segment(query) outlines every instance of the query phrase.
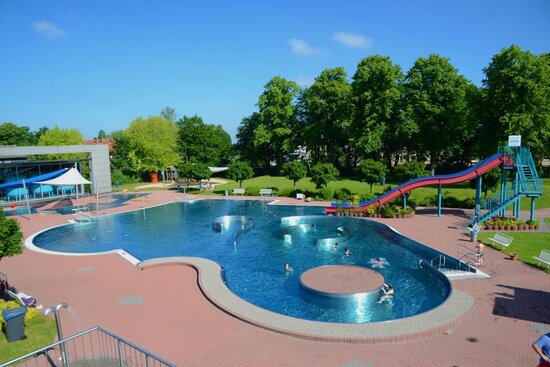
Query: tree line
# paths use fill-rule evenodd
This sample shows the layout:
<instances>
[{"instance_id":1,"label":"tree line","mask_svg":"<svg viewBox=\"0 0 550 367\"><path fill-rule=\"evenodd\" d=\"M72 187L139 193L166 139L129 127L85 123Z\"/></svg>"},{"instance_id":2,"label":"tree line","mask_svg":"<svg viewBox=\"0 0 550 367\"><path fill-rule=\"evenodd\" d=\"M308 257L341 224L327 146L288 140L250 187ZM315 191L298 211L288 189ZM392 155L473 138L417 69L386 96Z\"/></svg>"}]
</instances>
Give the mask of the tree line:
<instances>
[{"instance_id":1,"label":"tree line","mask_svg":"<svg viewBox=\"0 0 550 367\"><path fill-rule=\"evenodd\" d=\"M512 45L493 56L488 66L483 69L485 76L479 88L461 75L448 59L436 54L419 58L406 73L388 57L377 55L367 57L360 61L350 81L344 68L339 67L323 70L310 87L300 88L295 82L276 76L267 83L257 102L258 111L243 119L238 129L235 150L240 159L250 162L254 166L278 172L284 162L294 159L293 154L298 147L306 147L310 164L330 163L343 173L354 173L360 162L369 159L385 162L388 167L395 167L399 160L429 162L432 172L460 168L469 164L473 158L484 158L497 152L498 145L506 145L508 135L522 135L522 143L529 146L538 162L550 154L550 54L535 55Z\"/></svg>"}]
</instances>

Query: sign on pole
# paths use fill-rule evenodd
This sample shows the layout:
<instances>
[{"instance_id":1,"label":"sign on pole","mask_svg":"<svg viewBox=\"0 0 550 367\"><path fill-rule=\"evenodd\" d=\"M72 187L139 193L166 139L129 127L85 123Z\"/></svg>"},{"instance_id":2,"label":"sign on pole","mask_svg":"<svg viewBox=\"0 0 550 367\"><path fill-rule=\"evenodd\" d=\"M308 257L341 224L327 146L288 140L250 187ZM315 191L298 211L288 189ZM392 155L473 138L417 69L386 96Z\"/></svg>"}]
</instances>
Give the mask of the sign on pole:
<instances>
[{"instance_id":1,"label":"sign on pole","mask_svg":"<svg viewBox=\"0 0 550 367\"><path fill-rule=\"evenodd\" d=\"M513 147L517 147L521 146L521 135L510 135L508 138L508 146Z\"/></svg>"}]
</instances>

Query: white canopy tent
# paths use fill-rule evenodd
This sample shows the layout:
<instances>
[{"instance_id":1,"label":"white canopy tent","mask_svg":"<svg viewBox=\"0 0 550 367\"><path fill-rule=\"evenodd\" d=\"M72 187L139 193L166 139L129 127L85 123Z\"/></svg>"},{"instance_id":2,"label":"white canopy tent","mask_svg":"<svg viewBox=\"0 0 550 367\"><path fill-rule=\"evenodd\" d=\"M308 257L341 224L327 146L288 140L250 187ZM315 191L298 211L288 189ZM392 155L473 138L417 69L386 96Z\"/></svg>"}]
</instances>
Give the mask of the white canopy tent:
<instances>
[{"instance_id":1,"label":"white canopy tent","mask_svg":"<svg viewBox=\"0 0 550 367\"><path fill-rule=\"evenodd\" d=\"M208 167L212 173L213 173L224 172L222 171L228 170L229 167Z\"/></svg>"},{"instance_id":2,"label":"white canopy tent","mask_svg":"<svg viewBox=\"0 0 550 367\"><path fill-rule=\"evenodd\" d=\"M45 181L37 182L35 183L41 184L45 184L53 186L76 186L76 197L78 200L78 185L90 184L93 183L84 178L76 168L71 168L65 173L53 179Z\"/></svg>"}]
</instances>

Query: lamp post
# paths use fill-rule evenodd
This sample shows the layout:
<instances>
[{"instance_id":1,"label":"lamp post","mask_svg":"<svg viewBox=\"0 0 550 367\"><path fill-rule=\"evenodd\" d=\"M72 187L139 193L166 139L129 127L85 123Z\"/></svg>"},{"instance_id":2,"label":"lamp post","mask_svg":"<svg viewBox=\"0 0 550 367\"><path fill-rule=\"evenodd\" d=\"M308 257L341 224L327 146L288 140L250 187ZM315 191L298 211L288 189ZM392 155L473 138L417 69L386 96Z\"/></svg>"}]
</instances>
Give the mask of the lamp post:
<instances>
[{"instance_id":1,"label":"lamp post","mask_svg":"<svg viewBox=\"0 0 550 367\"><path fill-rule=\"evenodd\" d=\"M53 312L56 323L58 337L58 341L62 341L63 339L61 321L60 317L59 312L61 308L67 308L70 306L66 303L61 303L56 306L47 308L44 313L47 317L48 314ZM69 361L66 349L65 343L61 343L61 349L63 365L66 367L69 367Z\"/></svg>"}]
</instances>

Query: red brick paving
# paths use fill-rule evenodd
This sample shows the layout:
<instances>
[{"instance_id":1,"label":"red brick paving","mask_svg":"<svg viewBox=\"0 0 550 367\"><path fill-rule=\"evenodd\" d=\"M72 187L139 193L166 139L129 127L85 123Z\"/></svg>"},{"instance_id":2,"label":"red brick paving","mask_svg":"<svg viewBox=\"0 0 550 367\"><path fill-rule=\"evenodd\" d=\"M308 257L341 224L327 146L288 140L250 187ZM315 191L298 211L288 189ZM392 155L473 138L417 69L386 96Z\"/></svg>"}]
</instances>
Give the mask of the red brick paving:
<instances>
[{"instance_id":1,"label":"red brick paving","mask_svg":"<svg viewBox=\"0 0 550 367\"><path fill-rule=\"evenodd\" d=\"M115 254L87 256L60 256L37 253L29 250L16 257L1 259L0 270L8 275L12 285L25 292L34 295L45 307L66 301L72 308L62 311L65 336L89 327L99 325L180 366L459 366L463 367L488 366L535 366L538 360L530 345L539 335L532 327L534 323L550 324L550 275L515 261L506 260L506 255L486 247L484 271L490 274L492 278L453 281L453 286L471 295L476 303L473 310L461 320L438 334L410 341L368 345L308 341L275 333L258 328L229 316L206 300L198 287L196 270L186 266L161 266L142 271ZM469 245L462 233L464 214L462 210L444 210L441 219L432 211L426 210L409 219L380 219L405 235L455 256L457 242ZM33 221L19 218L26 236L44 228L65 222L68 217L33 215ZM157 191L145 202L133 201L127 207L115 210L126 210L179 199L180 193ZM131 296L144 296L144 303L119 305L119 300ZM476 344L465 340L469 337L477 338ZM303 204L292 198L284 202Z\"/></svg>"}]
</instances>

